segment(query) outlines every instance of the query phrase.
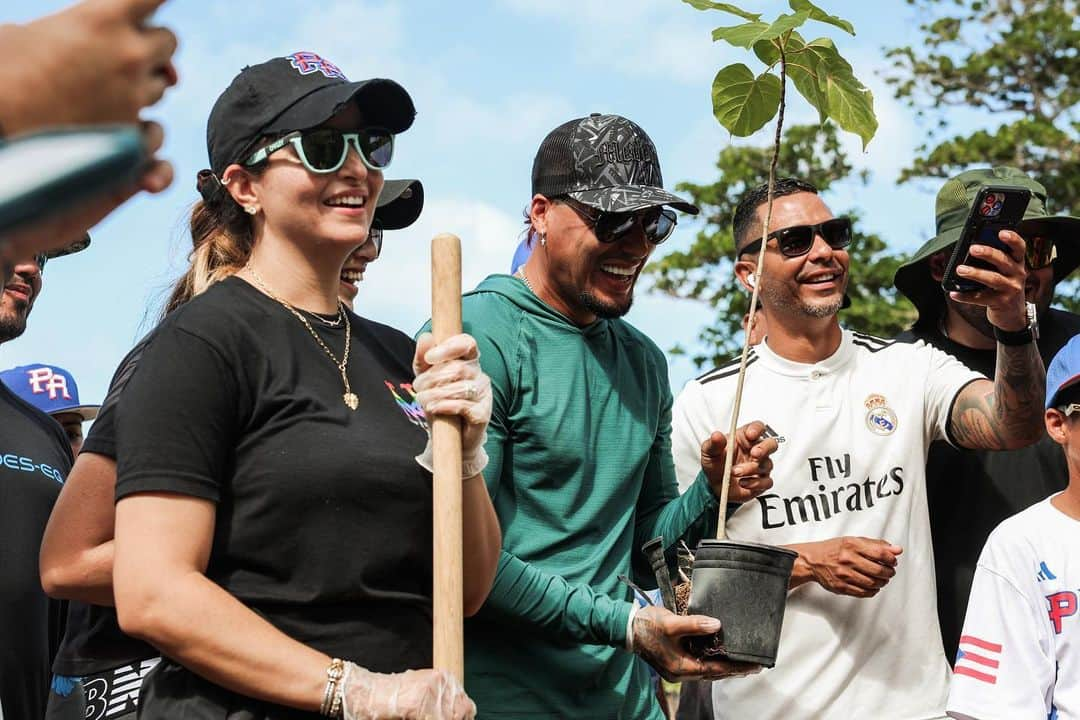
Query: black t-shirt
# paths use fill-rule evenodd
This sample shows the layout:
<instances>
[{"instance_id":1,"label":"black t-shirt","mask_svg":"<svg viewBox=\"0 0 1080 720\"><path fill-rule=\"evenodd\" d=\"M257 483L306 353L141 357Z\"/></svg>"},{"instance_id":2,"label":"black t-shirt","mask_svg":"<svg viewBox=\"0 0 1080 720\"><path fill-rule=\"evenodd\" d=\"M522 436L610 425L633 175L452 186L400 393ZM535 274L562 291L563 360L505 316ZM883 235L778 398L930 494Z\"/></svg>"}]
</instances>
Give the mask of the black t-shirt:
<instances>
[{"instance_id":1,"label":"black t-shirt","mask_svg":"<svg viewBox=\"0 0 1080 720\"><path fill-rule=\"evenodd\" d=\"M1045 436L1033 445L1016 451L978 451L959 449L942 442L933 443L928 455L927 488L937 579L939 619L945 651L950 661L955 657L978 557L991 531L1004 519L1065 488L1068 482L1068 470L1061 447ZM975 350L950 341L935 327L904 332L898 339L911 342L920 339L952 355L971 368L994 378L997 350ZM1052 309L1040 321L1039 351L1046 366L1067 341L1080 331L1080 316Z\"/></svg>"},{"instance_id":2,"label":"black t-shirt","mask_svg":"<svg viewBox=\"0 0 1080 720\"><path fill-rule=\"evenodd\" d=\"M426 444L422 413L411 393L413 341L400 332L351 314L352 344L347 375L361 405L354 411L344 405L342 375L302 323L281 305L235 276L223 281L172 314L160 325L121 397L117 414L118 498L149 491L182 493L216 502L216 523L207 576L286 634L331 656L345 658L378 672L394 672L431 665L431 480L413 459ZM272 717L307 716L247 700L212 687L165 659L147 680L140 718L176 717L192 705L246 709ZM344 350L344 327L329 327L311 317L311 326L340 359Z\"/></svg>"},{"instance_id":3,"label":"black t-shirt","mask_svg":"<svg viewBox=\"0 0 1080 720\"><path fill-rule=\"evenodd\" d=\"M144 642L126 635L119 629L115 608L71 602L62 644L52 669L57 675L82 676L97 673L159 655L156 649ZM116 408L120 395L133 372L151 335L141 340L121 362L110 384L109 391L85 440L81 452L93 453L116 460Z\"/></svg>"},{"instance_id":4,"label":"black t-shirt","mask_svg":"<svg viewBox=\"0 0 1080 720\"><path fill-rule=\"evenodd\" d=\"M43 718L50 684L50 666L62 635L66 603L49 599L42 589L39 572L39 551L46 524L72 462L70 445L61 427L45 414L20 399L0 383L0 708L5 719Z\"/></svg>"}]
</instances>

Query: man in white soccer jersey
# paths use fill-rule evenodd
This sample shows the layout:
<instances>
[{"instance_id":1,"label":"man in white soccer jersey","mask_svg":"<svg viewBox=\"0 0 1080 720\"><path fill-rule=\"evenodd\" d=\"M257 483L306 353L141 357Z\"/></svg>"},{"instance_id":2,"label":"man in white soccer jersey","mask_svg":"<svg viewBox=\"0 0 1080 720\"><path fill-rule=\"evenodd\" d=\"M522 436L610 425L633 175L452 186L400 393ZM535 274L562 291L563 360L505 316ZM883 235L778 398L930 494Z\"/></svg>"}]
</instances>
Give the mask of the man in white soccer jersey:
<instances>
[{"instance_id":1,"label":"man in white soccer jersey","mask_svg":"<svg viewBox=\"0 0 1080 720\"><path fill-rule=\"evenodd\" d=\"M948 701L949 716L965 720L1077 720L1080 716L1080 494L1080 336L1074 336L1055 356L1047 371L1045 425L1047 433L1064 451L1069 473L1067 489L1003 521L989 537L977 564Z\"/></svg>"},{"instance_id":2,"label":"man in white soccer jersey","mask_svg":"<svg viewBox=\"0 0 1080 720\"><path fill-rule=\"evenodd\" d=\"M1000 233L1009 253L979 245L976 254L997 269L964 268L961 276L981 282L988 288L957 299L984 306L998 333L998 362L993 383L925 343L895 343L842 329L836 319L848 284L851 221L834 216L811 185L792 178L778 181L761 278L753 277L765 216L766 187L750 190L735 211L736 279L749 289L756 283L769 320L768 337L750 352L741 417L764 419L783 439L774 457L774 488L735 510L727 525L731 539L787 546L798 551L776 667L755 677L713 684L715 717L762 720L924 720L944 717L950 676L937 625L933 560L925 491L925 464L928 445L939 437L961 447L995 449L1024 447L1040 437L1045 374L1024 303L1024 241L1012 231ZM700 472L700 445L713 429L728 427L737 379L737 361L715 369L688 383L673 410L673 449L680 483Z\"/></svg>"}]
</instances>

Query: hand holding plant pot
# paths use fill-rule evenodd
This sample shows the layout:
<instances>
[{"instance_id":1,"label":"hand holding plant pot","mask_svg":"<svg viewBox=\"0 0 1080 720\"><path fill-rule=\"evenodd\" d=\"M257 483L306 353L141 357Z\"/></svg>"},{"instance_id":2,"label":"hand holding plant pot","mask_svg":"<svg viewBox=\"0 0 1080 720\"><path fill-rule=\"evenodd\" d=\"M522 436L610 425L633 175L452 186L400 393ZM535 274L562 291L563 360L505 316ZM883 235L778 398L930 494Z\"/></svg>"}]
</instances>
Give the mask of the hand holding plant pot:
<instances>
[{"instance_id":1,"label":"hand holding plant pot","mask_svg":"<svg viewBox=\"0 0 1080 720\"><path fill-rule=\"evenodd\" d=\"M677 615L659 606L649 606L639 610L635 616L632 627L632 649L669 681L709 680L755 673L761 669L759 665L716 658L702 658L689 653L684 640L689 637L715 634L721 629L719 620L699 615Z\"/></svg>"},{"instance_id":2,"label":"hand holding plant pot","mask_svg":"<svg viewBox=\"0 0 1080 720\"><path fill-rule=\"evenodd\" d=\"M735 451L727 498L729 503L742 503L750 500L772 487L773 483L770 475L773 465L770 457L779 447L776 437L766 437L766 425L759 420L737 428ZM723 487L727 438L722 432L714 431L701 445L701 466L716 496L721 497Z\"/></svg>"}]
</instances>

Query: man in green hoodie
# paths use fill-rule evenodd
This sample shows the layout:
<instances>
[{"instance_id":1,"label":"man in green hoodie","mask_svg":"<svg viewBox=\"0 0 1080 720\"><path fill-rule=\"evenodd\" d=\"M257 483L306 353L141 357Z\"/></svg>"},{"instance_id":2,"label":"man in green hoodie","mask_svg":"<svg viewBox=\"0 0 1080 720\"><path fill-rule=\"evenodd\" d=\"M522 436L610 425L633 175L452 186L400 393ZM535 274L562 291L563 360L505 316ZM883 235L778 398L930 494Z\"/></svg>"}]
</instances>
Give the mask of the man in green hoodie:
<instances>
[{"instance_id":1,"label":"man in green hoodie","mask_svg":"<svg viewBox=\"0 0 1080 720\"><path fill-rule=\"evenodd\" d=\"M620 116L595 114L560 125L543 140L534 163L529 217L533 252L516 276L493 275L463 299L464 328L479 342L482 366L493 382L494 408L486 449L491 459L484 475L503 530L504 548L492 590L481 612L466 622L466 686L482 718L664 718L651 692L648 669L636 654L670 678L710 678L756 671L756 667L719 660L702 660L685 653L682 637L716 632L720 622L700 616L678 616L660 607L637 609L619 575L633 575L641 584L656 587L639 547L659 534L670 549L681 536L693 545L714 528L726 437L716 432L702 446L702 473L686 493L679 497L670 450L671 394L664 355L656 345L620 317L630 308L635 280L653 249L673 232L677 209L696 214L698 208L664 190L655 146L639 126ZM755 423L740 429L730 500L740 503L767 489L776 439L763 439L764 425Z\"/></svg>"}]
</instances>

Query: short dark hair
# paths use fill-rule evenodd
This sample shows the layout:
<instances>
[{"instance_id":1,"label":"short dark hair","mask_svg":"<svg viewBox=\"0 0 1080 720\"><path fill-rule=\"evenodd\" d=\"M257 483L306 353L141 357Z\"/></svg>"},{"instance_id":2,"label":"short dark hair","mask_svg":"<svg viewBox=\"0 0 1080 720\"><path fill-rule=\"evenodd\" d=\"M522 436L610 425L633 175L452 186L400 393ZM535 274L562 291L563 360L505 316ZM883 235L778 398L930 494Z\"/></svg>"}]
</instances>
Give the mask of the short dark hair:
<instances>
[{"instance_id":1,"label":"short dark hair","mask_svg":"<svg viewBox=\"0 0 1080 720\"><path fill-rule=\"evenodd\" d=\"M756 210L768 201L768 183L766 182L751 189L744 194L735 211L733 218L733 234L737 254L754 239L762 233ZM792 177L778 178L774 183L773 198L777 198L804 192L818 195L818 189L808 182Z\"/></svg>"}]
</instances>

